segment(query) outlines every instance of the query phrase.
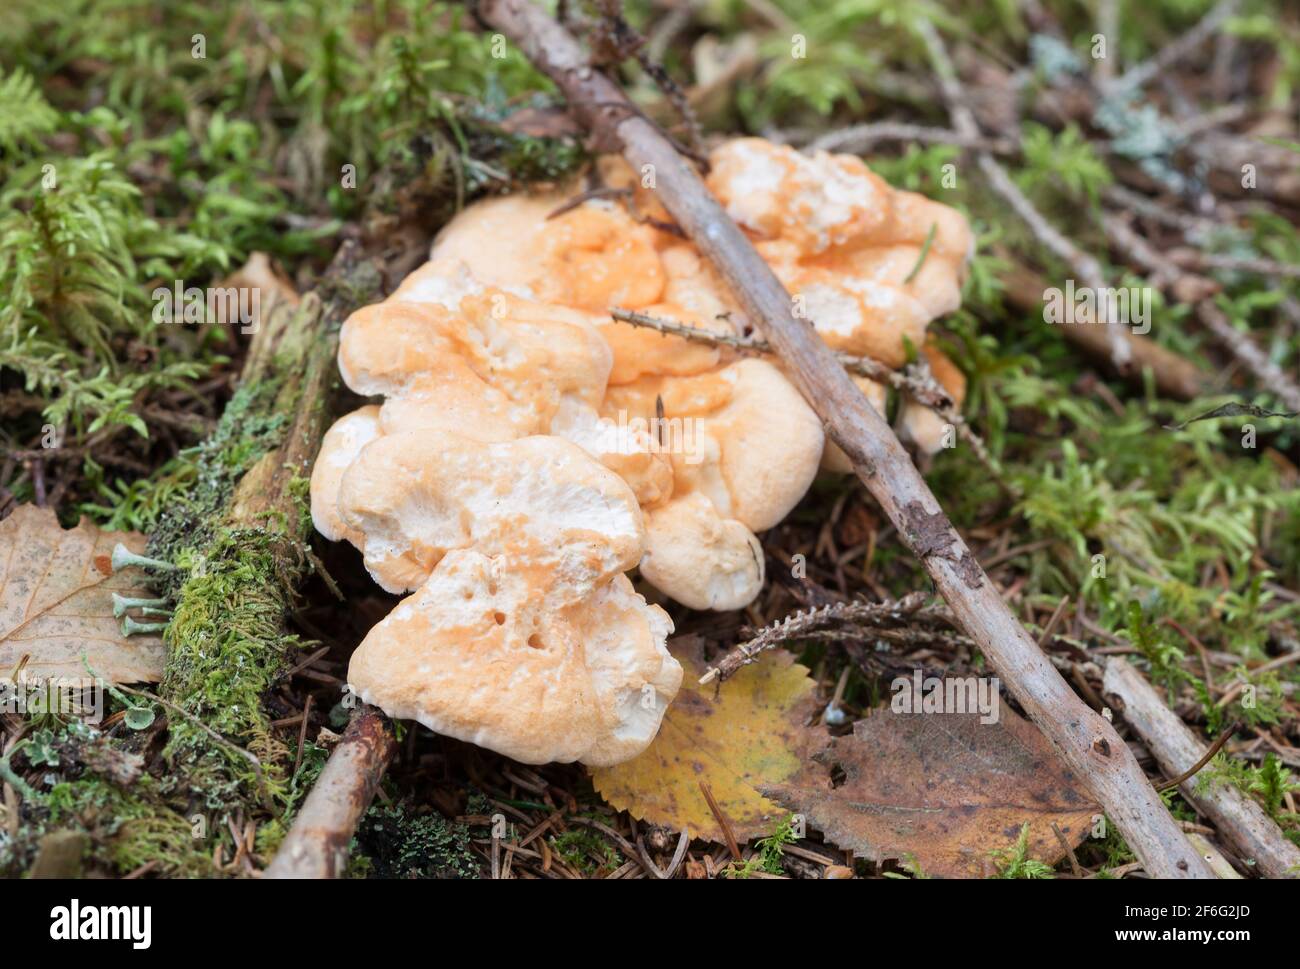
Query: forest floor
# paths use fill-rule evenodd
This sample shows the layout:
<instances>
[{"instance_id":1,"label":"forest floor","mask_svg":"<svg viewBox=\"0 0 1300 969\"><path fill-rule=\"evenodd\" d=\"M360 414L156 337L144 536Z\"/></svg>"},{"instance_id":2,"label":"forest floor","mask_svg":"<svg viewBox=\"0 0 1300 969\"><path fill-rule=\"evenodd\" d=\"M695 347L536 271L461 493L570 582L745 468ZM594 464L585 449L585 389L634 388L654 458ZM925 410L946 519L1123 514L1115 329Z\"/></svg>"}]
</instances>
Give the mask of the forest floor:
<instances>
[{"instance_id":1,"label":"forest floor","mask_svg":"<svg viewBox=\"0 0 1300 969\"><path fill-rule=\"evenodd\" d=\"M964 416L988 453L962 446L919 460L927 482L1013 610L1089 706L1108 707L1100 677L1109 657L1127 656L1203 744L1223 743L1194 783L1238 788L1300 845L1300 490L1300 8L1275 0L1182 0L1086 6L1060 0L640 2L624 12L646 41L641 54L676 82L662 86L633 56L607 66L648 114L683 139L747 135L861 155L886 180L963 210L979 240L959 309L930 328L969 381ZM61 522L150 535L157 552L219 474L234 482L254 466L273 427L230 420L252 338L220 320L158 327L155 289L214 285L265 252L286 288L313 291L345 239L369 242L385 290L422 259L432 233L471 199L573 174L589 155L553 89L516 50L501 53L464 7L416 0L255 0L225 4L11 0L0 13L0 522L28 503L52 510ZM265 737L217 724L223 746L256 748L272 774L269 806L187 778L178 732L207 716L201 696L181 712L120 692L96 736L61 718L0 712L0 873L28 873L69 831L79 847L76 873L251 876L267 865L351 714L342 690L352 649L398 600L375 587L352 546L315 537L292 579L286 631L271 633L287 657L255 691ZM677 831L609 807L582 766L526 767L411 724L398 725L399 750L355 836L350 873L363 877L903 877L923 873L903 857L874 861L831 844L815 826L796 842L784 820L751 844L696 838L679 854ZM670 607L678 636L699 635L717 656L797 611L857 600L890 601L932 586L885 516L856 479L822 477L785 522L761 536L770 580L747 610L717 614ZM777 634L811 676L818 717L835 737L885 702L896 675L981 675L984 658L950 627L922 625L887 645L851 629L817 637ZM1115 367L1109 347L1043 321L1042 292L1067 280L1138 289L1153 300L1137 366ZM1113 827L1053 864L1039 864L1013 831L988 871L1007 877L1119 877L1138 867ZM1242 875L1252 870L1186 793L1163 791L1170 812ZM90 747L140 759L135 788L119 786L87 765ZM601 51L617 45L602 6L578 11L572 25ZM946 97L932 36L950 52L963 102ZM1165 773L1120 716L1115 720L1154 781ZM361 403L335 390L322 403L336 415Z\"/></svg>"}]
</instances>

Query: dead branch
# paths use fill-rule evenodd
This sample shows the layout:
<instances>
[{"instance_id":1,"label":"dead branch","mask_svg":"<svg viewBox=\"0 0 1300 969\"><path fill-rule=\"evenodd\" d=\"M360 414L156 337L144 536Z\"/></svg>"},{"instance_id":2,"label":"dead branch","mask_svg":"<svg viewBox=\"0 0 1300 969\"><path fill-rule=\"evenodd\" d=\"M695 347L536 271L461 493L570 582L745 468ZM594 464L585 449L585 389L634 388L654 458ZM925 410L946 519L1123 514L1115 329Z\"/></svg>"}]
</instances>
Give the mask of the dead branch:
<instances>
[{"instance_id":1,"label":"dead branch","mask_svg":"<svg viewBox=\"0 0 1300 969\"><path fill-rule=\"evenodd\" d=\"M931 379L923 381L868 357L855 356L835 350L836 359L850 372L886 384L929 408L939 411L953 407L952 399ZM711 331L640 312L614 308L609 313L614 319L631 325L655 330L663 334L677 336L690 341L717 346L724 346L741 351L763 355L775 355L776 351L767 340Z\"/></svg>"},{"instance_id":2,"label":"dead branch","mask_svg":"<svg viewBox=\"0 0 1300 969\"><path fill-rule=\"evenodd\" d=\"M1213 785L1203 790L1194 777L1181 780L1180 791L1195 807L1212 820L1218 829L1247 860L1254 860L1263 874L1275 878L1294 878L1300 875L1300 849L1291 843L1257 803L1230 784ZM1180 776L1205 755L1206 748L1164 701L1137 669L1121 658L1111 658L1106 666L1102 690L1121 701L1124 719L1152 753L1167 775Z\"/></svg>"},{"instance_id":3,"label":"dead branch","mask_svg":"<svg viewBox=\"0 0 1300 969\"><path fill-rule=\"evenodd\" d=\"M761 653L792 639L805 638L830 626L843 623L870 628L904 623L920 609L926 598L925 593L915 592L895 602L876 603L864 602L834 603L795 613L758 630L754 637L734 649L700 678L698 683L705 685L715 680L724 681L744 666L755 662Z\"/></svg>"},{"instance_id":4,"label":"dead branch","mask_svg":"<svg viewBox=\"0 0 1300 969\"><path fill-rule=\"evenodd\" d=\"M1197 318L1225 349L1235 357L1254 377L1263 390L1273 393L1292 411L1300 411L1300 386L1280 368L1254 340L1250 334L1236 329L1223 311L1207 295L1193 301ZM1217 290L1217 284L1185 272L1141 237L1122 217L1111 214L1104 219L1108 234L1136 265L1151 275L1153 282L1176 297L1190 290L1211 293Z\"/></svg>"},{"instance_id":5,"label":"dead branch","mask_svg":"<svg viewBox=\"0 0 1300 969\"><path fill-rule=\"evenodd\" d=\"M1222 0L1194 26L1171 43L1161 47L1155 56L1129 69L1112 84L1113 90L1135 89L1164 72L1175 63L1188 55L1208 39L1228 17L1235 13L1239 0Z\"/></svg>"},{"instance_id":6,"label":"dead branch","mask_svg":"<svg viewBox=\"0 0 1300 969\"><path fill-rule=\"evenodd\" d=\"M610 79L593 69L579 44L547 13L524 0L483 0L476 9L479 17L515 43L533 63L556 83L575 113L598 137L618 145L634 169L655 171L660 201L721 274L749 318L755 321L780 355L786 371L824 422L830 438L845 451L860 478L924 566L959 621L1024 708L1103 805L1149 873L1156 877L1213 877L1209 869L1187 841L1114 728L1079 699L1018 622L953 527L885 420L876 412L808 322L795 318L792 298L735 223L730 220L695 172L657 128L627 108L627 97Z\"/></svg>"},{"instance_id":7,"label":"dead branch","mask_svg":"<svg viewBox=\"0 0 1300 969\"><path fill-rule=\"evenodd\" d=\"M956 429L961 438L970 445L977 458L1003 490L1014 499L1021 495L1006 479L1003 468L945 391L934 378L923 358L903 370L896 370L869 357L854 356L840 351L834 351L836 359L850 372L885 384L933 411ZM742 352L775 355L775 351L766 340L727 333L717 333L639 312L613 308L610 316L619 321L705 344L727 346Z\"/></svg>"},{"instance_id":8,"label":"dead branch","mask_svg":"<svg viewBox=\"0 0 1300 969\"><path fill-rule=\"evenodd\" d=\"M976 155L978 165L992 189L1002 197L1045 247L1068 265L1084 286L1098 291L1106 287L1103 269L1098 259L1077 246L1036 209L1003 168L988 152L979 151ZM963 100L955 68L939 33L929 21L921 21L916 28L925 44L956 131L968 137L979 136L980 130L973 112ZM1093 343L1107 345L1110 364L1122 375L1131 371L1134 361L1132 337L1117 321L1106 319L1104 314L1083 325L1065 328L1067 338L1078 340L1077 334L1090 330Z\"/></svg>"},{"instance_id":9,"label":"dead branch","mask_svg":"<svg viewBox=\"0 0 1300 969\"><path fill-rule=\"evenodd\" d=\"M266 878L337 878L343 873L348 859L348 848L358 823L371 802L397 746L391 723L378 709L365 704L355 712L344 735L331 754L274 859L264 872Z\"/></svg>"},{"instance_id":10,"label":"dead branch","mask_svg":"<svg viewBox=\"0 0 1300 969\"><path fill-rule=\"evenodd\" d=\"M916 142L926 144L941 144L1005 155L1018 153L1018 146L1010 139L984 137L979 134L962 133L945 128L898 122L878 122L856 125L822 134L806 146L807 151L836 151L863 154L882 141Z\"/></svg>"},{"instance_id":11,"label":"dead branch","mask_svg":"<svg viewBox=\"0 0 1300 969\"><path fill-rule=\"evenodd\" d=\"M1178 400L1192 400L1204 391L1206 382L1200 370L1192 363L1145 337L1129 334L1129 344L1133 354L1133 365L1127 377L1140 380L1143 371L1150 370L1155 380L1157 390L1163 395ZM1042 314L1043 294L1049 285L1045 278L1022 264L1012 261L1011 268L1001 275L1007 301L1024 312ZM1097 325L1076 325L1064 324L1065 336L1090 354L1103 359L1109 359L1109 346L1106 336Z\"/></svg>"}]
</instances>

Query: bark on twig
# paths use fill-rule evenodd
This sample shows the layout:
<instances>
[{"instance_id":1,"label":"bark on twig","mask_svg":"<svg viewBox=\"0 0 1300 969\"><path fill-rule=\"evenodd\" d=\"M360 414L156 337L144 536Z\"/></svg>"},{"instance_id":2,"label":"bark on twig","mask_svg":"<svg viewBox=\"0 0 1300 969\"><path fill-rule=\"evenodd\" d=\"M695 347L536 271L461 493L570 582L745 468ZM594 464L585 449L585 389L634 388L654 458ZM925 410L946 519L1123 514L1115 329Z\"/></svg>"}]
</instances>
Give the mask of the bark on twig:
<instances>
[{"instance_id":1,"label":"bark on twig","mask_svg":"<svg viewBox=\"0 0 1300 969\"><path fill-rule=\"evenodd\" d=\"M356 710L342 738L330 756L277 854L264 873L265 878L337 878L344 872L348 858L348 848L359 820L369 806L397 746L391 723L377 708L366 705Z\"/></svg>"},{"instance_id":2,"label":"bark on twig","mask_svg":"<svg viewBox=\"0 0 1300 969\"><path fill-rule=\"evenodd\" d=\"M626 96L610 79L592 68L579 44L543 10L523 0L483 0L476 9L481 18L517 45L533 63L554 80L577 116L605 141L616 144L637 171L653 170L661 203L722 275L737 300L778 352L789 375L824 422L829 436L849 456L856 472L924 566L959 620L1023 707L1106 809L1148 872L1155 877L1211 877L1211 872L1187 841L1113 727L1080 700L1012 614L938 504L887 423L877 414L809 323L794 317L792 298L738 227L729 219L693 169L652 124L629 110Z\"/></svg>"},{"instance_id":3,"label":"bark on twig","mask_svg":"<svg viewBox=\"0 0 1300 969\"><path fill-rule=\"evenodd\" d=\"M1205 383L1202 373L1194 364L1145 337L1129 334L1133 365L1128 376L1139 381L1143 372L1150 369L1155 380L1157 390L1164 396L1183 401L1194 399L1204 391ZM1007 301L1023 312L1041 314L1043 305L1043 294L1049 284L1044 277L1015 262L1001 277ZM1066 337L1090 354L1109 361L1109 343L1105 332L1096 325L1082 325L1062 324Z\"/></svg>"},{"instance_id":4,"label":"bark on twig","mask_svg":"<svg viewBox=\"0 0 1300 969\"><path fill-rule=\"evenodd\" d=\"M866 602L834 603L793 614L760 629L752 638L733 649L698 680L702 686L716 680L724 681L745 666L754 663L761 653L791 639L805 637L828 626L845 623L870 627L899 625L908 621L923 605L926 597L925 593L914 592L895 602L874 603Z\"/></svg>"},{"instance_id":5,"label":"bark on twig","mask_svg":"<svg viewBox=\"0 0 1300 969\"><path fill-rule=\"evenodd\" d=\"M1159 48L1159 52L1153 57L1129 69L1110 86L1115 90L1135 89L1167 71L1175 63L1188 55L1212 36L1215 32L1235 11L1238 4L1237 0L1222 0L1192 28L1172 42Z\"/></svg>"},{"instance_id":6,"label":"bark on twig","mask_svg":"<svg viewBox=\"0 0 1300 969\"><path fill-rule=\"evenodd\" d=\"M1274 362L1249 333L1237 330L1209 294L1193 300L1197 319L1256 379L1262 389L1275 394L1289 410L1300 411L1300 386ZM1182 271L1178 266L1148 243L1122 217L1113 214L1106 217L1105 224L1108 234L1134 263L1150 275L1154 283L1177 298L1184 292L1212 294L1219 287L1211 281Z\"/></svg>"},{"instance_id":7,"label":"bark on twig","mask_svg":"<svg viewBox=\"0 0 1300 969\"><path fill-rule=\"evenodd\" d=\"M1068 265L1083 286L1099 291L1107 286L1100 261L1079 247L1040 213L1018 187L1007 172L988 152L981 151L976 154L978 164L988 183L1007 203L1046 248ZM940 88L956 130L965 136L974 137L981 133L973 112L963 100L955 68L944 44L935 27L927 21L921 21L917 26L940 84ZM1106 346L1106 357L1117 372L1124 375L1132 371L1134 363L1133 337L1118 321L1095 315L1083 325L1067 327L1065 335L1077 343L1085 333L1090 349Z\"/></svg>"},{"instance_id":8,"label":"bark on twig","mask_svg":"<svg viewBox=\"0 0 1300 969\"><path fill-rule=\"evenodd\" d=\"M953 407L953 401L933 379L919 380L869 357L855 356L837 350L834 355L849 372L886 384L931 409L941 411ZM730 347L739 351L774 356L776 352L768 341L726 333L718 333L640 312L614 308L609 312L614 319L634 326L652 329L658 332L709 345Z\"/></svg>"},{"instance_id":9,"label":"bark on twig","mask_svg":"<svg viewBox=\"0 0 1300 969\"><path fill-rule=\"evenodd\" d=\"M1214 785L1201 791L1194 776L1183 781L1180 786L1183 795L1214 823L1219 831L1247 861L1254 861L1265 876L1275 878L1294 878L1300 876L1300 849L1291 843L1257 803L1230 784ZM1124 719L1156 758L1165 774L1179 776L1204 756L1206 748L1176 714L1172 712L1142 674L1124 659L1112 658L1107 664L1103 681L1103 691L1121 700Z\"/></svg>"}]
</instances>

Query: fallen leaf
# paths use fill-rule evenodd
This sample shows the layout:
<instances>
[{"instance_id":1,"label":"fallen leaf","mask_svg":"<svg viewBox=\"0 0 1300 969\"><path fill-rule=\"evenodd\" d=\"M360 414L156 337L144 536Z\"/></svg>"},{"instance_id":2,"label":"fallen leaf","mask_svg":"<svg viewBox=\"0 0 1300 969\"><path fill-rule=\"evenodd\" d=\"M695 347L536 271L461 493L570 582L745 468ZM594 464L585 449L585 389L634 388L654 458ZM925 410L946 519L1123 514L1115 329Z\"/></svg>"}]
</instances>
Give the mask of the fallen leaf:
<instances>
[{"instance_id":1,"label":"fallen leaf","mask_svg":"<svg viewBox=\"0 0 1300 969\"><path fill-rule=\"evenodd\" d=\"M1029 854L1052 865L1065 854L1051 827L1054 821L1072 846L1081 843L1099 810L1036 726L1002 706L998 723L980 724L980 713L894 713L888 706L855 723L852 735L837 738L816 758L829 769L824 785L774 783L761 785L764 793L806 817L808 826L821 830L828 841L869 860L900 859L914 861L925 874L943 877L984 877L997 872L992 852L1014 847L1024 823L1030 824ZM836 770L844 772L842 782L833 786L828 779Z\"/></svg>"},{"instance_id":2,"label":"fallen leaf","mask_svg":"<svg viewBox=\"0 0 1300 969\"><path fill-rule=\"evenodd\" d=\"M122 636L119 619L113 617L112 594L150 598L152 594L142 583L142 574L133 568L113 575L110 563L112 548L119 542L134 552L143 553L146 540L140 533L102 532L84 517L74 529L63 530L52 510L23 504L0 524L0 678L7 678L25 656L31 656L23 671L28 678L86 677L82 653L97 674L118 683L157 682L163 673L165 647L159 636Z\"/></svg>"},{"instance_id":3,"label":"fallen leaf","mask_svg":"<svg viewBox=\"0 0 1300 969\"><path fill-rule=\"evenodd\" d=\"M701 687L697 681L707 668L702 658L703 639L681 636L668 645L686 671L681 689L666 714L658 735L647 750L629 762L592 771L596 790L616 809L629 811L634 817L721 843L725 837L701 790L701 782L708 785L738 842L769 833L788 812L755 790L759 783L800 783L804 771L815 767L810 756L826 742L822 731L805 726L819 706L807 668L794 663L792 655L778 650L765 652L757 663L744 667L717 690L714 685Z\"/></svg>"}]
</instances>

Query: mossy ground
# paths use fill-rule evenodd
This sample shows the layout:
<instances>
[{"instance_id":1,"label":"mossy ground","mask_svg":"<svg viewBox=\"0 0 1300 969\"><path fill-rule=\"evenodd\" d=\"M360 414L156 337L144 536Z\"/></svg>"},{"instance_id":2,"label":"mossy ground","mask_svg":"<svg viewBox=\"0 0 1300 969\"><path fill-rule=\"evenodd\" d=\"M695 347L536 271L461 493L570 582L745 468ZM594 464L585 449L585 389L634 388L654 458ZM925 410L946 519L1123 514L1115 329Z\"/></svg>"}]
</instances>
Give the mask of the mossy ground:
<instances>
[{"instance_id":1,"label":"mossy ground","mask_svg":"<svg viewBox=\"0 0 1300 969\"><path fill-rule=\"evenodd\" d=\"M429 229L477 194L571 173L586 154L579 140L512 133L503 122L525 107L546 127L552 90L509 44L502 59L457 6L412 0L264 0L210 5L16 0L0 10L0 245L0 443L10 452L34 453L48 423L63 439L42 461L0 461L0 513L43 492L67 522L84 513L107 525L150 532L150 554L185 567L157 578L174 606L163 695L219 733L224 743L164 708L168 731L150 739L148 777L127 792L65 766L38 802L24 806L17 843L0 828L0 864L25 871L41 833L65 825L90 832L92 864L119 873L154 860L158 874L209 874L215 842L235 853L223 816L253 813L259 856L273 850L326 753L311 740L337 701L337 686L284 680L307 639L322 638L341 670L362 622L388 607L347 552L320 548L350 596L347 618L307 566L305 479L288 483L289 502L253 521L224 515L242 480L287 440L300 347L238 384L248 340L219 326L153 327L148 295L158 283L211 284L257 250L269 252L303 289L316 282L348 228L366 224L381 234L421 207ZM1300 424L1282 417L1257 420L1258 446L1243 447L1240 422L1210 421L1167 429L1229 400L1247 399L1279 411L1276 397L1199 328L1189 307L1158 296L1151 338L1215 377L1206 398L1178 404L1112 375L1008 299L1001 280L1013 260L1059 280L1070 273L982 182L970 155L950 145L876 143L867 160L888 181L963 209L980 236L960 311L940 321L941 340L970 381L965 412L1021 497L1008 498L965 447L938 455L927 480L1028 625L1040 630L1061 601L1075 650L1134 650L1144 670L1205 740L1235 721L1294 749L1300 742L1294 692L1300 664L1254 672L1300 640ZM1200 217L1195 191L1217 193L1240 213L1191 238L1144 225L1158 247L1300 262L1300 201L1241 191L1237 178L1206 183L1170 123L1182 88L1205 117L1222 105L1204 93L1203 66L1188 60L1165 73L1153 137L1138 145L1123 133L1149 117L1139 105L1110 105L1104 117L1060 124L1033 111L1055 79L1088 71L1093 19L1087 4L1045 0L1046 27L1015 4L775 0L772 17L797 24L810 56L791 57L790 32L741 3L698 5L677 32L656 40L670 73L685 84L726 53L702 41L757 45L757 65L696 103L707 133L772 133L798 140L879 120L948 125L915 25L927 17L983 71L981 85L1024 109L998 135L1019 147L1000 158L1018 187L1118 282L1145 282L1106 234L1107 192L1139 169L1176 215ZM517 769L413 727L389 795L405 811L392 834L391 871L468 872L454 818L468 809L457 785L466 777L535 826L559 809L600 810L581 771L550 767L520 789ZM899 595L927 580L854 482L825 479L765 542L773 576L789 553L806 555L810 580L838 595ZM1268 119L1274 142L1300 144L1293 122L1300 81L1300 23L1287 3L1247 0L1227 32L1240 53L1227 104ZM1300 346L1286 303L1300 298L1294 278L1214 272L1231 324L1294 375ZM1117 67L1142 63L1190 28L1211 0L1120 4ZM1294 781L1280 762L1250 757L1246 740L1203 776L1247 790L1295 838ZM843 706L859 713L879 702L884 688L848 645L809 646L803 658L829 690L847 667ZM559 864L594 865L609 848L576 828L554 833ZM743 622L774 620L803 604L776 578ZM664 97L637 68L611 68L657 119L674 117ZM1103 872L1131 859L1113 829L1080 857ZM316 698L299 770L296 729L271 726L303 706ZM367 302L375 281L336 281L323 302ZM980 657L940 653L951 670L979 669ZM652 6L628 3L630 20L652 30ZM1000 71L1014 62L1025 85L998 89ZM1255 704L1224 697L1238 682L1254 687ZM189 835L194 812L210 819L207 841ZM683 610L678 629L717 629ZM316 617L313 631L284 621L289 611ZM483 833L469 826L469 847L481 861ZM229 744L258 756L266 790L248 761ZM143 744L146 733L114 737L123 748ZM205 58L191 53L194 34L207 38ZM42 189L45 165L57 172L57 188ZM292 710L270 711L279 690Z\"/></svg>"}]
</instances>

